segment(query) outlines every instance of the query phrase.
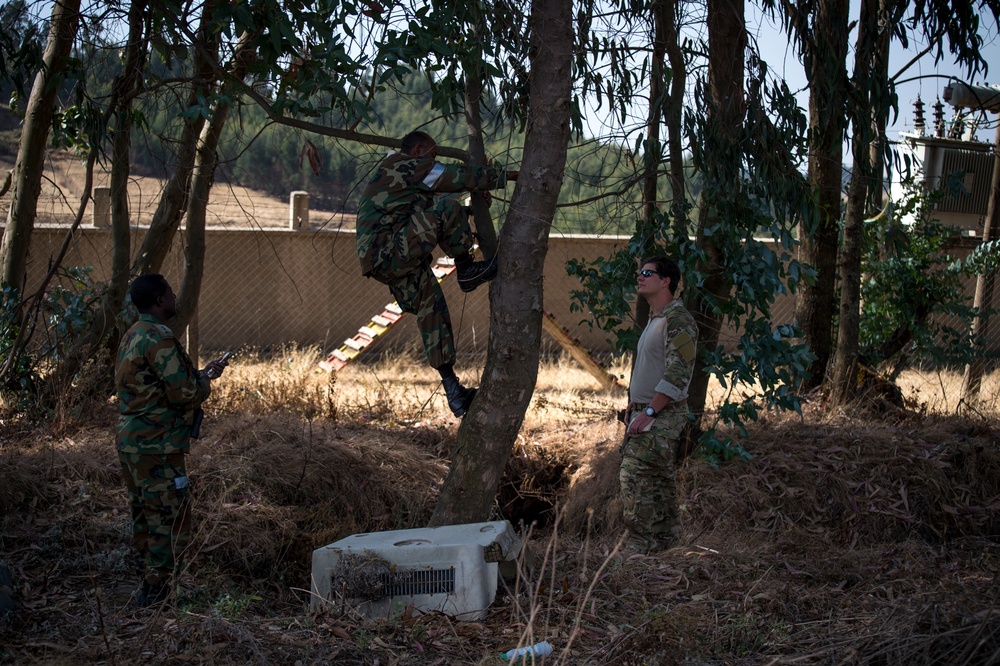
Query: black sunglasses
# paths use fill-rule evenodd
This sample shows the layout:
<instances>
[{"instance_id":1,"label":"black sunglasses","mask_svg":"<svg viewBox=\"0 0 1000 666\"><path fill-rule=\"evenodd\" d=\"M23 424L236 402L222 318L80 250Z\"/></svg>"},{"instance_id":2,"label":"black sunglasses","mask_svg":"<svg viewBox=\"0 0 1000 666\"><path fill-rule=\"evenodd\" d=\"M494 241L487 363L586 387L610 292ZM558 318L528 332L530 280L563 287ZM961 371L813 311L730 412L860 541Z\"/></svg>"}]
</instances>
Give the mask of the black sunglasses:
<instances>
[{"instance_id":1,"label":"black sunglasses","mask_svg":"<svg viewBox=\"0 0 1000 666\"><path fill-rule=\"evenodd\" d=\"M651 269L642 269L638 271L638 275L644 277L649 277L655 275L659 276L658 271Z\"/></svg>"}]
</instances>

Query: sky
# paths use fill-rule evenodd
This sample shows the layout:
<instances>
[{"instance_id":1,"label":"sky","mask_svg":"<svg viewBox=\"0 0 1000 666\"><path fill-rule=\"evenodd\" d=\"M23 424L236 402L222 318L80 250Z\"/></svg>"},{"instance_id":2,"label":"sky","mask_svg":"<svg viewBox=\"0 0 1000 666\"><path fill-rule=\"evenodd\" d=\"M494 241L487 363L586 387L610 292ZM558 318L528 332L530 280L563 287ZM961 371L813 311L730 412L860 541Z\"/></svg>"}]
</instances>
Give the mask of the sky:
<instances>
[{"instance_id":1,"label":"sky","mask_svg":"<svg viewBox=\"0 0 1000 666\"><path fill-rule=\"evenodd\" d=\"M892 44L890 54L890 76L897 77L898 107L899 113L888 129L890 141L898 141L900 132L912 132L914 119L913 104L919 94L925 105L925 121L929 126L933 121L932 106L952 76L971 84L1000 84L1000 39L995 25L990 29L983 30L985 59L991 67L986 75L980 73L971 78L951 61L946 47L942 62L935 65L932 54L927 54L900 72L926 45L912 40L907 50L902 49L897 41ZM783 77L797 96L802 109L808 109L808 93L805 73L782 28L765 17L751 1L746 4L747 26L764 59L776 77ZM646 112L646 96L644 91L628 111L629 118L626 123L631 129L623 140L621 119L606 108L598 109L593 98L588 99L585 113L587 134L619 142L630 147L641 128ZM975 137L981 141L993 141L997 117L991 114L979 127ZM707 39L703 21L692 25L688 34L697 42ZM852 0L850 14L854 21L859 14L859 0ZM952 119L954 109L945 104L945 120ZM851 161L850 149L845 145L844 160ZM853 49L848 56L848 66L853 67ZM983 18L982 23L989 23L991 19ZM852 32L851 43L857 34Z\"/></svg>"},{"instance_id":2,"label":"sky","mask_svg":"<svg viewBox=\"0 0 1000 666\"><path fill-rule=\"evenodd\" d=\"M972 79L950 60L950 55L945 47L945 58L936 66L930 53L926 55L899 75L897 87L899 106L899 116L888 130L890 140L897 140L899 132L913 130L913 103L919 94L925 105L925 119L928 125L933 122L931 108L936 98L943 97L943 90L952 76L972 85L1000 84L1000 38L994 25L992 30L984 31L984 56L990 68L986 76L980 73ZM799 97L801 106L807 109L808 99L805 75L781 28L771 24L758 14L748 13L748 25L752 22L759 27L754 30L763 59L784 75L792 90L801 90ZM890 51L890 76L895 76L926 44L911 43L905 51L894 41ZM996 118L993 114L989 119L989 126L981 125L977 133L978 141L993 141ZM853 0L851 4L851 17L856 18L859 13L859 2ZM945 104L945 120L952 118L954 109ZM991 20L984 17L980 20L984 25ZM853 51L848 61L853 64Z\"/></svg>"},{"instance_id":3,"label":"sky","mask_svg":"<svg viewBox=\"0 0 1000 666\"><path fill-rule=\"evenodd\" d=\"M932 123L932 103L940 96L950 76L954 76L968 83L981 84L1000 84L1000 37L997 33L995 24L983 31L985 60L992 66L986 75L979 73L972 79L951 61L947 49L943 60L935 66L931 53L924 56L898 77L904 82L898 83L899 114L889 129L889 140L898 140L900 131L913 131L913 103L919 94L925 103L925 118L928 124ZM805 74L782 28L763 16L754 0L746 3L747 28L754 37L764 59L776 74L784 77L793 91L797 90L801 108L808 109L808 94ZM621 128L607 108L595 109L593 100L588 100L586 114L587 135L609 137L616 134L621 141ZM890 75L895 75L925 44L911 42L909 50L902 50L897 41L891 46ZM997 118L994 114L988 118L988 122L980 125L976 137L981 141L993 141ZM48 0L39 0L30 3L33 13L42 18L47 18L51 10ZM645 109L637 106L629 111L631 122L645 118ZM860 0L851 0L850 16L853 21L859 14ZM696 40L703 39L704 22L694 28L702 33L690 35ZM945 117L950 120L954 110L946 105ZM992 17L982 17L982 24L990 24ZM846 150L845 158L850 160L850 151ZM847 59L853 65L853 53ZM625 143L635 139L634 134Z\"/></svg>"}]
</instances>

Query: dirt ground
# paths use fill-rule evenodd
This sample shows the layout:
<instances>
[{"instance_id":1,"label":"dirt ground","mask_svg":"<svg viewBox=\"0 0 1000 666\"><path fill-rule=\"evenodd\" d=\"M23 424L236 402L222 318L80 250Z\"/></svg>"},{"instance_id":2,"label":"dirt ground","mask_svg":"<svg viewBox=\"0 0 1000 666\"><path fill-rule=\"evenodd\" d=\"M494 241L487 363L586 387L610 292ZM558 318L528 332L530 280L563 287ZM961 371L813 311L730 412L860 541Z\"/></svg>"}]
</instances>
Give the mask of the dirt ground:
<instances>
[{"instance_id":1,"label":"dirt ground","mask_svg":"<svg viewBox=\"0 0 1000 666\"><path fill-rule=\"evenodd\" d=\"M217 383L201 438L188 458L195 496L196 530L178 600L157 609L137 609L134 596L139 578L129 552L127 507L113 446L114 403L70 400L42 418L0 418L0 558L12 571L17 609L0 621L0 662L15 664L502 664L501 651L546 640L554 647L549 664L1000 664L1000 430L994 411L960 417L948 414L927 390L941 378L912 383L905 411L825 414L819 399L801 416L768 415L740 442L754 458L713 468L694 456L677 469L685 533L676 548L651 556L619 552L618 447L623 429L613 416L624 398L604 389L566 359L545 363L523 430L510 459L492 518L511 520L525 540L521 558L484 619L464 623L442 614L405 615L394 620L364 621L347 606L317 614L308 611L311 550L355 533L425 525L445 475L459 422L448 414L440 389L419 363L388 361L350 366L333 378L316 370L317 350L291 350L270 359L244 357ZM466 363L463 378L474 384L478 369Z\"/></svg>"}]
</instances>

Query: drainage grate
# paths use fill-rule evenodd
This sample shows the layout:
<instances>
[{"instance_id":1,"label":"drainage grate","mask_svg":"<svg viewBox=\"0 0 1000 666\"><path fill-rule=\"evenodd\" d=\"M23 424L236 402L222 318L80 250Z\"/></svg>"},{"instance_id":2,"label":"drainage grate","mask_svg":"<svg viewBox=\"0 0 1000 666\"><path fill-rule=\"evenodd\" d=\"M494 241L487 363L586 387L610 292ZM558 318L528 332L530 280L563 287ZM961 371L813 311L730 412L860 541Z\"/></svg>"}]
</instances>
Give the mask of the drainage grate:
<instances>
[{"instance_id":1,"label":"drainage grate","mask_svg":"<svg viewBox=\"0 0 1000 666\"><path fill-rule=\"evenodd\" d=\"M440 594L452 594L455 590L455 567L444 569L416 569L384 573L380 576L385 596L389 597Z\"/></svg>"}]
</instances>

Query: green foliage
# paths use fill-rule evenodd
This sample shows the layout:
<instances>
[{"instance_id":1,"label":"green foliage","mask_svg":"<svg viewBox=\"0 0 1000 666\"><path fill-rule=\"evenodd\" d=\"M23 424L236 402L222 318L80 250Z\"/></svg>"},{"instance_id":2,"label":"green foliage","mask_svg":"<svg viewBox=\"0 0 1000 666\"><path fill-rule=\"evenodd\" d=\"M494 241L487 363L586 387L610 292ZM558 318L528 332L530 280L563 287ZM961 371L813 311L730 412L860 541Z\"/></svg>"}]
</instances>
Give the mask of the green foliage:
<instances>
[{"instance_id":1,"label":"green foliage","mask_svg":"<svg viewBox=\"0 0 1000 666\"><path fill-rule=\"evenodd\" d=\"M762 412L771 409L801 411L801 400L794 391L815 358L790 322L773 322L771 308L778 296L793 293L802 281L814 279L814 271L796 260L794 225L814 218L811 196L797 167L804 163L806 120L785 83L771 82L765 63L752 58L744 124L738 128L722 128L706 123L707 113L696 110L686 115L685 125L694 165L700 175L699 237L674 237L668 214L659 214L652 229L638 223L629 245L612 257L588 264L571 261L567 270L581 279L582 288L573 294L579 309L588 308L600 326L614 337L617 350L634 350L638 333L623 324L632 320L628 296L634 288L636 263L654 247L677 261L682 273L683 297L703 331L716 324L740 331L736 345L699 343L701 368L731 390L717 412L715 425L707 424L700 440L700 453L714 465L734 458L747 459L750 455L729 436L723 436L716 425L725 424L730 432L745 437L747 425L758 420ZM699 83L697 98L702 109L707 104L703 82ZM714 293L706 286L721 282L724 287Z\"/></svg>"},{"instance_id":2,"label":"green foliage","mask_svg":"<svg viewBox=\"0 0 1000 666\"><path fill-rule=\"evenodd\" d=\"M193 28L202 22L198 7L170 3L150 8L152 58L144 73L145 90L135 101L131 164L138 173L166 177L174 171L176 145L186 119L196 116L210 117L216 102L227 100L236 103L220 141L217 180L266 191L279 197L299 188L312 193L314 207L353 213L370 169L386 151L315 134L274 121L268 114L311 121L325 126L397 138L417 127L433 133L442 145L465 147L466 131L462 116L465 74L477 69L483 73L483 111L488 157L515 167L523 150L522 126L527 108L527 19L522 6L512 3L482 5L451 1L432 5L385 5L365 2L274 3L266 0L220 5L196 33ZM52 144L82 153L96 149L100 160L114 126L103 107L122 68L121 22L127 7L113 6L101 22L84 17L81 44L75 49L73 75L62 85L72 101L56 111ZM567 233L619 233L618 224L638 202L635 156L613 143L583 142L573 147L553 229ZM220 67L225 68L239 35L251 34L256 52L246 83L262 96L267 108L248 103L234 80L222 88L192 77L193 56L197 40L220 42ZM633 80L637 76L624 60L615 66ZM187 102L195 86L200 93L194 105ZM319 159L311 162L303 157L306 150Z\"/></svg>"},{"instance_id":3,"label":"green foliage","mask_svg":"<svg viewBox=\"0 0 1000 666\"><path fill-rule=\"evenodd\" d=\"M694 152L694 165L703 173L698 258L688 282L696 288L685 300L697 305L704 318L740 332L735 348L717 344L714 349L701 346L703 370L731 389L717 413L717 423L727 424L729 431L745 437L747 425L769 409L801 411L801 399L794 390L807 375L814 356L801 340L793 322L775 322L770 309L778 296L794 293L802 281L815 279L814 270L795 259L795 227L816 219L814 200L800 171L806 155L806 119L784 81L772 82L766 63L752 56L748 64L744 123L737 129L706 123L707 113L688 113L685 119ZM742 450L714 426L706 428L701 440L703 455L725 461ZM700 108L709 108L704 81L698 83L696 99ZM678 251L691 243L685 239Z\"/></svg>"},{"instance_id":4,"label":"green foliage","mask_svg":"<svg viewBox=\"0 0 1000 666\"><path fill-rule=\"evenodd\" d=\"M220 617L229 620L241 620L245 618L252 604L262 600L261 596L254 594L240 594L234 597L226 592L217 600L212 605L210 613L213 617Z\"/></svg>"},{"instance_id":5,"label":"green foliage","mask_svg":"<svg viewBox=\"0 0 1000 666\"><path fill-rule=\"evenodd\" d=\"M4 284L0 306L0 358L6 359L13 354L15 359L4 388L18 394L18 409L24 411L38 406L44 377L77 346L82 336L86 334L95 314L102 286L94 283L90 275L92 267L68 268L60 274L60 281L44 293L37 315L30 318L26 325L31 329L17 342L17 338L28 304L22 303L18 291ZM38 328L41 335L32 336ZM123 318L118 325L126 323ZM32 344L25 344L29 338Z\"/></svg>"},{"instance_id":6,"label":"green foliage","mask_svg":"<svg viewBox=\"0 0 1000 666\"><path fill-rule=\"evenodd\" d=\"M571 292L572 299L570 307L572 312L589 312L590 316L585 317L580 321L592 328L596 325L609 334L607 341L617 353L635 352L640 332L634 328L631 305L635 291L635 276L637 257L642 256L641 238L633 237L625 248L606 258L599 258L591 262L571 258L566 265L567 273L580 279L582 288Z\"/></svg>"},{"instance_id":7,"label":"green foliage","mask_svg":"<svg viewBox=\"0 0 1000 666\"><path fill-rule=\"evenodd\" d=\"M14 347L21 325L21 298L18 290L4 283L0 292L0 360L14 364L3 389L17 393L19 409L27 409L32 403L31 397L35 395L38 378L32 358L22 346L14 351Z\"/></svg>"},{"instance_id":8,"label":"green foliage","mask_svg":"<svg viewBox=\"0 0 1000 666\"><path fill-rule=\"evenodd\" d=\"M312 207L348 213L356 211L360 194L374 165L383 158L386 150L310 134L300 129L271 122L257 105L245 105L235 108L233 122L227 123L220 141L218 179L283 197L293 190L310 191ZM621 233L622 210L633 210L639 205L635 158L611 143L585 142L570 147L570 158L553 230L564 233ZM434 135L442 145L464 147L467 130L453 119L442 118L434 108L432 88L421 72L409 71L402 81L375 95L370 102L371 120L358 125L358 131L397 138L418 127ZM163 176L169 175L175 158L171 152L183 128L176 107L167 106L160 97L144 98L139 112L148 124L133 129L132 165L143 172ZM486 139L487 157L515 169L523 150L523 137L512 128L498 124L498 101L484 106L484 116L491 122ZM317 150L319 169L314 171L302 152L311 145ZM495 198L494 218L501 220L502 197Z\"/></svg>"},{"instance_id":9,"label":"green foliage","mask_svg":"<svg viewBox=\"0 0 1000 666\"><path fill-rule=\"evenodd\" d=\"M910 180L906 184L907 194L897 206L889 206L883 214L865 221L866 240L863 259L862 307L859 334L861 355L869 364L876 365L898 358L897 367L905 360L938 366L958 367L972 361L981 351L980 340L971 333L971 322L977 314L991 316L994 311L976 312L964 287L977 273L994 272L1000 257L1000 248L996 242L982 244L966 258L960 259L947 252L957 236L955 230L943 225L934 218L934 206L951 190L960 188L960 174L952 174L945 188L927 192Z\"/></svg>"},{"instance_id":10,"label":"green foliage","mask_svg":"<svg viewBox=\"0 0 1000 666\"><path fill-rule=\"evenodd\" d=\"M47 338L40 350L40 358L50 357L54 361L60 361L64 356L67 349L71 348L79 337L86 332L94 316L93 310L98 298L97 289L90 275L94 267L71 267L65 271L62 282L52 287L45 297L44 309Z\"/></svg>"},{"instance_id":11,"label":"green foliage","mask_svg":"<svg viewBox=\"0 0 1000 666\"><path fill-rule=\"evenodd\" d=\"M13 0L0 5L0 92L0 99L5 102L10 100L12 110L17 110L22 102L26 103L32 82L42 60L42 50L45 40L41 25L32 19L29 4L24 0Z\"/></svg>"}]
</instances>

